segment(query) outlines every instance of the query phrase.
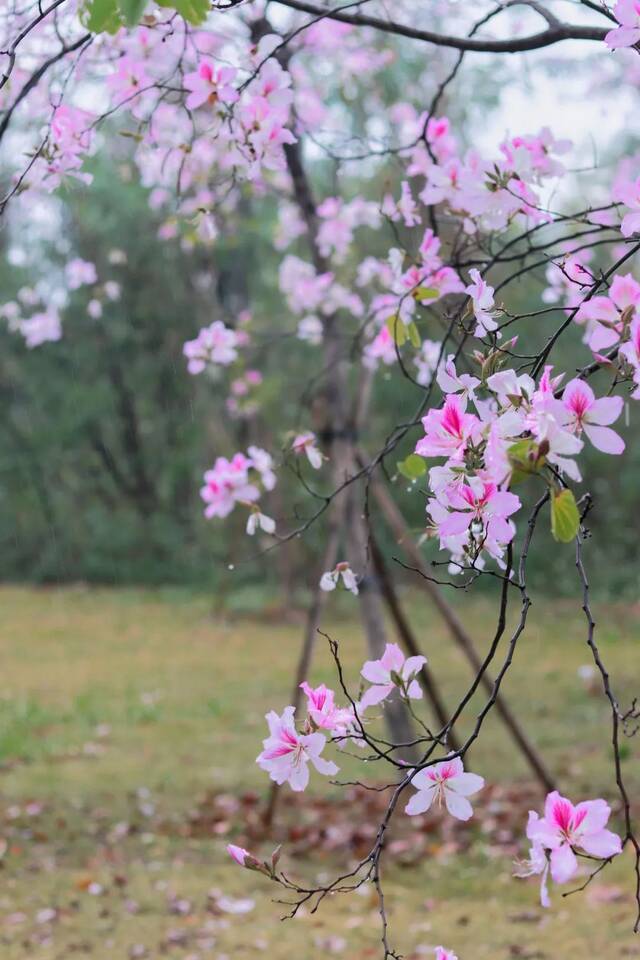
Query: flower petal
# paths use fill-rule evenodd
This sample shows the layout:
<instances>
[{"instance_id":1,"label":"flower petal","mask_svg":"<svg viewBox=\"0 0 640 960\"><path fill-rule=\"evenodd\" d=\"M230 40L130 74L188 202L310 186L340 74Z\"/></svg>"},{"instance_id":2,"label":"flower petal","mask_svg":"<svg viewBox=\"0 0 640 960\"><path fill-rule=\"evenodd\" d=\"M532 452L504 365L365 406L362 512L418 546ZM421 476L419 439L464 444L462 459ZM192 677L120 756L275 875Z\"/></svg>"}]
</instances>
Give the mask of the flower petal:
<instances>
[{"instance_id":1,"label":"flower petal","mask_svg":"<svg viewBox=\"0 0 640 960\"><path fill-rule=\"evenodd\" d=\"M409 801L405 807L405 812L411 816L420 814L425 812L431 807L437 788L435 784L429 789L417 791Z\"/></svg>"},{"instance_id":2,"label":"flower petal","mask_svg":"<svg viewBox=\"0 0 640 960\"><path fill-rule=\"evenodd\" d=\"M604 829L595 833L586 835L581 838L579 842L580 848L584 850L589 855L605 859L619 854L622 850L622 846L620 837L611 831Z\"/></svg>"},{"instance_id":3,"label":"flower petal","mask_svg":"<svg viewBox=\"0 0 640 960\"><path fill-rule=\"evenodd\" d=\"M473 773L469 773L465 772L453 777L447 781L447 788L462 796L470 796L476 793L484 787L485 783L484 778Z\"/></svg>"},{"instance_id":4,"label":"flower petal","mask_svg":"<svg viewBox=\"0 0 640 960\"><path fill-rule=\"evenodd\" d=\"M603 426L594 426L585 422L584 429L585 433L595 448L605 453L616 455L622 454L625 448L625 442L614 430L609 427Z\"/></svg>"},{"instance_id":5,"label":"flower petal","mask_svg":"<svg viewBox=\"0 0 640 960\"><path fill-rule=\"evenodd\" d=\"M473 808L466 798L445 787L444 791L445 795L445 800L448 812L454 817L462 821L467 821L473 816Z\"/></svg>"},{"instance_id":6,"label":"flower petal","mask_svg":"<svg viewBox=\"0 0 640 960\"><path fill-rule=\"evenodd\" d=\"M575 855L569 844L566 842L559 847L552 851L550 859L551 874L553 879L556 883L563 883L568 881L575 873L577 869L577 860Z\"/></svg>"}]
</instances>

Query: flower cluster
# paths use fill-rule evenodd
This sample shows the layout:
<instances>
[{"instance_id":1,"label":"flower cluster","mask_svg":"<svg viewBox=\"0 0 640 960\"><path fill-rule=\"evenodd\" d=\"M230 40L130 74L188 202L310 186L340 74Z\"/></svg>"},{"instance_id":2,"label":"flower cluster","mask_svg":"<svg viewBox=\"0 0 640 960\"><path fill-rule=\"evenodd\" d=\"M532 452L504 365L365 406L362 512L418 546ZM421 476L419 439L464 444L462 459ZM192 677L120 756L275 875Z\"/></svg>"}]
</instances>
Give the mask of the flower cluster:
<instances>
[{"instance_id":1,"label":"flower cluster","mask_svg":"<svg viewBox=\"0 0 640 960\"><path fill-rule=\"evenodd\" d=\"M224 457L217 457L213 467L204 474L204 484L199 492L205 504L205 518L226 518L239 502L249 507L250 513L247 525L247 532L252 536L259 528L270 534L275 532L275 521L261 513L255 505L263 490L270 491L276 486L276 475L273 468L273 459L268 452L254 446L250 446L246 455L241 452L236 453L230 460Z\"/></svg>"},{"instance_id":2,"label":"flower cluster","mask_svg":"<svg viewBox=\"0 0 640 960\"><path fill-rule=\"evenodd\" d=\"M451 357L437 375L446 398L441 408L430 409L423 419L424 436L416 444L415 453L427 459L444 458L446 464L429 469L430 497L427 508L431 532L439 537L440 547L450 552L455 567L482 566L483 551L501 563L506 545L514 538L515 528L511 518L520 508L520 498L507 488L519 473L541 474L553 488L562 473L577 481L581 475L574 458L582 449L585 437L598 449L609 454L621 454L625 442L610 426L622 413L622 397L596 397L589 384L575 377L560 391L562 376L554 376L548 366L537 384L528 374L518 374L514 369L501 369L482 380L468 375L458 376Z\"/></svg>"},{"instance_id":3,"label":"flower cluster","mask_svg":"<svg viewBox=\"0 0 640 960\"><path fill-rule=\"evenodd\" d=\"M207 327L201 329L194 340L188 341L184 344L183 352L188 361L187 367L190 374L196 375L206 370L208 366L227 366L233 363L238 357L238 347L246 343L246 335L227 327L222 321L216 320Z\"/></svg>"}]
</instances>

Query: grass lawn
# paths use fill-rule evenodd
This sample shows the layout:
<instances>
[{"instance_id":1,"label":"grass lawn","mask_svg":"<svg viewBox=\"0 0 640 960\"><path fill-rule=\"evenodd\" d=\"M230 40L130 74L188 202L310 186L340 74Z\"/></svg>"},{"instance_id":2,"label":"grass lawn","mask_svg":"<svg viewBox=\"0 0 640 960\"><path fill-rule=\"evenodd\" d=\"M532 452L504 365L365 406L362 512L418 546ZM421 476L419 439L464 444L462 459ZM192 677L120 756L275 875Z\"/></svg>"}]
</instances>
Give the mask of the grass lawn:
<instances>
[{"instance_id":1,"label":"grass lawn","mask_svg":"<svg viewBox=\"0 0 640 960\"><path fill-rule=\"evenodd\" d=\"M0 683L0 959L5 960L167 958L190 960L251 958L381 957L376 901L367 887L358 895L327 900L318 913L281 924L276 889L258 875L237 869L223 850L226 842L243 836L269 786L253 762L265 733L264 712L289 703L292 667L300 642L301 627L263 618L225 620L212 614L209 599L171 591L42 590L0 589L2 676ZM427 816L407 835L401 822L391 838L395 855L387 873L392 942L406 958L428 956L434 944L447 944L464 960L531 958L575 960L640 956L640 937L633 936L633 891L630 856L623 855L582 893L563 900L555 889L550 912L538 907L536 882L511 879L513 854L525 855L526 804L510 809L508 797L537 790L501 726L491 717L467 764L491 783L471 831L434 830ZM614 801L607 704L591 693L577 669L590 661L579 603L552 604L536 596L529 627L521 640L505 690L564 791L575 800L602 795ZM274 839L253 842L265 854L284 837L283 865L291 876L324 877L352 862L355 826L367 837L376 813L313 774L310 794L317 800L307 811L286 799ZM625 607L595 607L600 647L623 705L640 692L640 613ZM470 679L468 668L421 596L411 596L411 618L448 701L452 705ZM345 663L354 683L364 654L358 625L340 605L323 626L342 646ZM457 592L455 605L483 651L492 635L492 606ZM624 768L638 809L640 735L625 742ZM327 650L320 644L311 680L334 680ZM334 842L314 842L323 824ZM470 705L468 729L482 698ZM342 775L355 772L347 757Z\"/></svg>"}]
</instances>

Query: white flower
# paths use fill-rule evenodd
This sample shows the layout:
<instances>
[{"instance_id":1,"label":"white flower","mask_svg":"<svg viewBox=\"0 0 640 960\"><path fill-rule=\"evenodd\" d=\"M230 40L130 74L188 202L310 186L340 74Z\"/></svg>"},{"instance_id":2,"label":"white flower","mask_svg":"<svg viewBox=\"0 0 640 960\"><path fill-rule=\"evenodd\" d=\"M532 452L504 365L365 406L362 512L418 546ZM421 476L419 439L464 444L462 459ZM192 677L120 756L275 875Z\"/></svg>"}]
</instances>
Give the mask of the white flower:
<instances>
[{"instance_id":1,"label":"white flower","mask_svg":"<svg viewBox=\"0 0 640 960\"><path fill-rule=\"evenodd\" d=\"M273 459L267 451L255 446L249 446L247 452L252 462L252 466L257 470L261 477L262 483L266 490L271 490L275 487L277 478L273 470Z\"/></svg>"},{"instance_id":2,"label":"white flower","mask_svg":"<svg viewBox=\"0 0 640 960\"><path fill-rule=\"evenodd\" d=\"M315 315L308 315L299 322L297 330L297 338L312 345L318 345L322 342L323 330L323 325L321 320Z\"/></svg>"},{"instance_id":3,"label":"white flower","mask_svg":"<svg viewBox=\"0 0 640 960\"><path fill-rule=\"evenodd\" d=\"M262 529L266 534L274 534L276 526L274 519L264 514L257 510L253 510L250 514L247 522L246 531L249 536L253 536L258 528Z\"/></svg>"},{"instance_id":4,"label":"white flower","mask_svg":"<svg viewBox=\"0 0 640 960\"><path fill-rule=\"evenodd\" d=\"M359 593L357 578L349 566L345 561L337 564L333 571L328 571L323 574L320 581L320 588L324 591L333 591L336 587L341 576L345 588L355 595Z\"/></svg>"},{"instance_id":5,"label":"white flower","mask_svg":"<svg viewBox=\"0 0 640 960\"><path fill-rule=\"evenodd\" d=\"M320 469L323 461L323 457L321 452L316 445L316 437L314 433L310 432L306 432L295 437L292 444L292 448L297 455L305 453L310 464L315 469Z\"/></svg>"}]
</instances>

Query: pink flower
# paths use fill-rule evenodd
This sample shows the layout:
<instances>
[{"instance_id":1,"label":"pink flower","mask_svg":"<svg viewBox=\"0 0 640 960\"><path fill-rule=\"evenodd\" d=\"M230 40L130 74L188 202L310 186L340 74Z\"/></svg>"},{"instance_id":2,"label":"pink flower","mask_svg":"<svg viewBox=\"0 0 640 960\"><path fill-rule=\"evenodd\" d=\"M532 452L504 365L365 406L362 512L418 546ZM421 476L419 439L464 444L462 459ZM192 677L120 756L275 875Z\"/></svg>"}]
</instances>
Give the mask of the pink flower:
<instances>
[{"instance_id":1,"label":"pink flower","mask_svg":"<svg viewBox=\"0 0 640 960\"><path fill-rule=\"evenodd\" d=\"M192 375L196 375L204 371L208 364L218 364L224 366L228 366L236 360L238 355L237 349L240 339L237 332L229 328L221 321L215 321L208 327L202 328L195 339L184 343L183 352L188 361L187 369Z\"/></svg>"},{"instance_id":2,"label":"pink flower","mask_svg":"<svg viewBox=\"0 0 640 960\"><path fill-rule=\"evenodd\" d=\"M454 355L450 354L445 362L441 363L437 375L437 382L443 393L450 394L461 393L475 400L475 389L480 386L481 381L477 378L467 373L458 374L456 368Z\"/></svg>"},{"instance_id":3,"label":"pink flower","mask_svg":"<svg viewBox=\"0 0 640 960\"><path fill-rule=\"evenodd\" d=\"M471 269L469 273L473 283L466 287L465 291L472 299L474 315L477 323L474 333L476 337L485 336L488 332L496 330L498 325L491 313L494 306L494 288L488 285L477 269Z\"/></svg>"},{"instance_id":4,"label":"pink flower","mask_svg":"<svg viewBox=\"0 0 640 960\"><path fill-rule=\"evenodd\" d=\"M550 851L550 870L552 878L557 884L567 882L576 873L578 865L574 849L578 849L589 856L603 859L607 859L621 853L622 845L619 836L605 828L610 816L610 807L603 799L585 801L574 806L569 800L561 796L557 791L552 791L546 798L544 817L540 818L536 812L530 810L526 836L536 845Z\"/></svg>"},{"instance_id":5,"label":"pink flower","mask_svg":"<svg viewBox=\"0 0 640 960\"><path fill-rule=\"evenodd\" d=\"M583 431L597 449L610 454L621 454L625 448L624 440L608 426L620 416L623 406L623 397L615 396L596 399L593 391L587 383L576 378L567 383L563 393L562 401L568 413L568 419L564 424L579 436Z\"/></svg>"},{"instance_id":6,"label":"pink flower","mask_svg":"<svg viewBox=\"0 0 640 960\"><path fill-rule=\"evenodd\" d=\"M264 749L255 762L268 773L271 779L278 784L289 783L292 790L299 792L306 788L309 778L308 765L310 761L319 773L329 776L335 775L339 769L335 763L323 759L320 755L326 744L326 738L319 732L303 735L298 734L295 728L294 719L295 707L287 706L280 717L273 711L266 715L270 733L269 737L263 741Z\"/></svg>"},{"instance_id":7,"label":"pink flower","mask_svg":"<svg viewBox=\"0 0 640 960\"><path fill-rule=\"evenodd\" d=\"M60 315L58 309L52 306L45 310L34 314L28 319L20 322L19 329L24 338L28 349L32 349L46 342L54 342L60 340L62 336L62 329Z\"/></svg>"},{"instance_id":8,"label":"pink flower","mask_svg":"<svg viewBox=\"0 0 640 960\"><path fill-rule=\"evenodd\" d=\"M448 950L441 946L435 947L435 960L458 960L457 955L454 954L453 951Z\"/></svg>"},{"instance_id":9,"label":"pink flower","mask_svg":"<svg viewBox=\"0 0 640 960\"><path fill-rule=\"evenodd\" d=\"M630 328L630 339L620 347L620 355L625 358L632 368L635 388L631 395L635 399L640 399L640 317L635 317L632 322Z\"/></svg>"},{"instance_id":10,"label":"pink flower","mask_svg":"<svg viewBox=\"0 0 640 960\"><path fill-rule=\"evenodd\" d=\"M640 177L630 180L619 180L613 192L613 199L624 204L630 208L630 212L624 216L621 225L621 231L624 237L628 237L640 231Z\"/></svg>"},{"instance_id":11,"label":"pink flower","mask_svg":"<svg viewBox=\"0 0 640 960\"><path fill-rule=\"evenodd\" d=\"M189 94L186 103L187 109L194 110L205 104L214 105L219 102L226 103L235 102L238 98L238 94L232 84L236 74L236 69L229 67L217 67L212 63L205 60L200 63L196 71L186 74L184 78L184 85Z\"/></svg>"},{"instance_id":12,"label":"pink flower","mask_svg":"<svg viewBox=\"0 0 640 960\"><path fill-rule=\"evenodd\" d=\"M65 265L65 275L68 286L70 290L76 290L85 285L95 284L97 281L97 272L94 264L76 257Z\"/></svg>"},{"instance_id":13,"label":"pink flower","mask_svg":"<svg viewBox=\"0 0 640 960\"><path fill-rule=\"evenodd\" d=\"M337 710L334 700L335 695L333 690L329 689L323 684L314 689L309 685L306 680L299 686L307 696L308 712L316 726L327 729L332 729L334 725L334 716Z\"/></svg>"},{"instance_id":14,"label":"pink flower","mask_svg":"<svg viewBox=\"0 0 640 960\"><path fill-rule=\"evenodd\" d=\"M236 453L230 461L223 457L217 457L213 468L204 474L204 486L200 489L201 496L207 505L205 512L205 517L226 517L234 508L237 501L252 502L258 499L260 495L258 487L249 481L249 471L253 462L242 453Z\"/></svg>"},{"instance_id":15,"label":"pink flower","mask_svg":"<svg viewBox=\"0 0 640 960\"><path fill-rule=\"evenodd\" d=\"M618 0L613 11L620 26L608 32L605 37L605 43L612 49L633 46L640 40L640 0Z\"/></svg>"},{"instance_id":16,"label":"pink flower","mask_svg":"<svg viewBox=\"0 0 640 960\"><path fill-rule=\"evenodd\" d=\"M307 697L307 708L310 718L317 727L330 731L334 736L342 739L338 746L344 745L346 737L350 736L358 743L358 734L355 727L355 717L353 707L340 708L335 705L335 692L322 684L313 689L306 681L299 685ZM364 709L360 703L358 709Z\"/></svg>"},{"instance_id":17,"label":"pink flower","mask_svg":"<svg viewBox=\"0 0 640 960\"><path fill-rule=\"evenodd\" d=\"M576 314L576 323L587 322L586 338L592 351L599 351L617 343L623 331L622 313L631 307L633 314L640 305L640 284L629 274L614 276L608 296L595 297L583 303Z\"/></svg>"},{"instance_id":18,"label":"pink flower","mask_svg":"<svg viewBox=\"0 0 640 960\"><path fill-rule=\"evenodd\" d=\"M233 844L228 844L226 848L231 857L241 866L244 867L247 858L255 859L250 852L243 848Z\"/></svg>"},{"instance_id":19,"label":"pink flower","mask_svg":"<svg viewBox=\"0 0 640 960\"><path fill-rule=\"evenodd\" d=\"M466 798L473 795L484 787L484 779L478 775L465 772L463 764L459 757L433 765L417 772L412 779L411 784L417 791L404 808L408 815L416 815L428 811L436 799L439 805L444 801L448 811L455 818L464 821L470 819L473 814L472 806Z\"/></svg>"},{"instance_id":20,"label":"pink flower","mask_svg":"<svg viewBox=\"0 0 640 960\"><path fill-rule=\"evenodd\" d=\"M151 81L146 72L143 62L126 55L117 60L117 70L107 78L107 84L112 94L114 101L121 103L135 97L150 86Z\"/></svg>"},{"instance_id":21,"label":"pink flower","mask_svg":"<svg viewBox=\"0 0 640 960\"><path fill-rule=\"evenodd\" d=\"M468 444L479 439L481 423L475 415L466 413L467 398L449 394L446 398L443 408L439 410L431 409L422 421L426 436L416 443L415 452L424 457L444 457L462 461Z\"/></svg>"},{"instance_id":22,"label":"pink flower","mask_svg":"<svg viewBox=\"0 0 640 960\"><path fill-rule=\"evenodd\" d=\"M364 347L363 354L363 364L370 369L376 369L380 360L386 365L390 365L394 363L397 358L395 342L386 324L371 342Z\"/></svg>"},{"instance_id":23,"label":"pink flower","mask_svg":"<svg viewBox=\"0 0 640 960\"><path fill-rule=\"evenodd\" d=\"M503 544L510 542L514 535L513 525L507 518L521 508L521 502L515 494L499 489L495 483L485 481L478 477L471 477L468 483L451 484L440 494L439 499L443 505L450 507L452 511L438 523L438 533L444 538L461 534L468 531L472 523L482 523L484 534L491 539Z\"/></svg>"},{"instance_id":24,"label":"pink flower","mask_svg":"<svg viewBox=\"0 0 640 960\"><path fill-rule=\"evenodd\" d=\"M363 710L386 699L397 687L405 697L417 699L422 698L422 690L416 678L417 674L427 662L426 658L422 656L415 656L407 658L396 644L387 644L382 658L378 660L365 662L361 671L362 676L373 685L362 696L360 704Z\"/></svg>"}]
</instances>

